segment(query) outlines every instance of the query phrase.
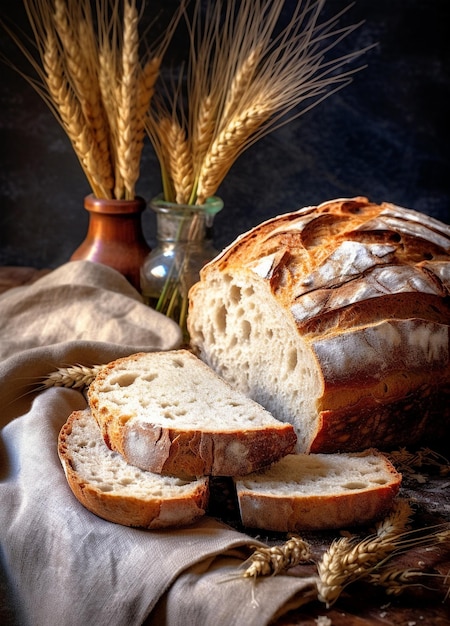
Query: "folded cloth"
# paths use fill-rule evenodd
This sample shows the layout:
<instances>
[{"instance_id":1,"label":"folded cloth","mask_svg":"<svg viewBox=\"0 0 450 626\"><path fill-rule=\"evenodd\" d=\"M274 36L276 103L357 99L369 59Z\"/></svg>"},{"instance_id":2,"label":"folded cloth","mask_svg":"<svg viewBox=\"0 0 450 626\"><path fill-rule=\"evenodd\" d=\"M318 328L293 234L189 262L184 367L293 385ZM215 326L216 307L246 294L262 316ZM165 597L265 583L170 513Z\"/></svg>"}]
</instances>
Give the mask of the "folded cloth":
<instances>
[{"instance_id":1,"label":"folded cloth","mask_svg":"<svg viewBox=\"0 0 450 626\"><path fill-rule=\"evenodd\" d=\"M57 434L70 413L87 405L84 395L79 390L60 387L42 388L43 379L58 368L76 364L88 365L106 362L137 351L168 350L180 346L181 334L177 325L144 305L140 296L119 273L104 266L84 261L65 264L30 286L13 289L0 296L0 422L3 426L0 442L0 535L3 563L9 586L14 592L18 624L34 626L134 625L147 624L182 626L202 624L227 625L262 625L314 596L314 580L286 576L270 578L255 586L253 581L240 579L242 561L248 556L248 547L259 542L213 518L205 518L192 526L166 531L150 531L125 527L102 520L85 509L73 496L67 484L57 453Z\"/></svg>"}]
</instances>

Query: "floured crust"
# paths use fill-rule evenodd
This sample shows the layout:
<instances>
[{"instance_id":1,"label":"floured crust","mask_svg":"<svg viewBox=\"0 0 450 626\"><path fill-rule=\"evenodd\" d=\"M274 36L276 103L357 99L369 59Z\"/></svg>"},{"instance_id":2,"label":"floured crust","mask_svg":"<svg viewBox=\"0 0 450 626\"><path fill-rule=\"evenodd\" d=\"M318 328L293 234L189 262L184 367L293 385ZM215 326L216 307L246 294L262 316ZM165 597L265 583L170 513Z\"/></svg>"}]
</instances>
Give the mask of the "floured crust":
<instances>
[{"instance_id":1,"label":"floured crust","mask_svg":"<svg viewBox=\"0 0 450 626\"><path fill-rule=\"evenodd\" d=\"M272 468L236 481L237 494L243 525L250 528L258 528L279 532L295 532L303 530L314 530L337 529L366 524L382 517L392 508L393 502L400 489L401 477L386 457L372 449L356 455L290 455L278 463L280 467L283 478L279 478ZM342 472L342 486L336 484L335 474L340 471L340 456L349 464L357 462L358 471ZM329 475L330 487L322 484L327 481L327 471ZM301 467L308 464L313 465L312 469ZM316 479L320 472L324 473L322 478ZM302 477L299 481L297 473Z\"/></svg>"},{"instance_id":2,"label":"floured crust","mask_svg":"<svg viewBox=\"0 0 450 626\"><path fill-rule=\"evenodd\" d=\"M210 475L233 476L243 475L267 465L294 450L296 443L294 428L275 419L260 406L232 389L217 377L208 367L187 351L180 350L162 354L154 353L133 355L115 361L104 367L89 389L89 400L92 411L108 447L121 453L128 463L149 471L185 477ZM141 411L139 415L124 399L123 406L112 405L108 400L110 381L115 380L120 373L129 370L146 375L144 362L161 363L161 375L164 380L164 363L168 358L181 359L186 366L185 377L179 381L184 390L190 388L192 367L202 378L211 379L213 385L231 397L236 406L226 407L232 412L238 412L238 405L242 402L246 410L254 411L264 423L259 426L244 423L228 424L226 415L222 415L220 406L209 403L207 397L203 408L205 412L204 427L189 423L190 402L180 399L180 426L175 413L170 425L158 423L160 411L169 398L176 401L181 392L179 388L170 389L158 407L152 409L158 414L153 417L150 409ZM158 388L148 387L148 395L159 394ZM192 394L198 396L199 387L192 386ZM214 428L209 424L208 418L214 419Z\"/></svg>"},{"instance_id":3,"label":"floured crust","mask_svg":"<svg viewBox=\"0 0 450 626\"><path fill-rule=\"evenodd\" d=\"M360 450L372 445L384 449L421 442L431 445L450 432L450 227L426 215L387 203L376 204L362 197L332 201L273 218L238 238L201 271L201 280L191 289L188 324L194 352L219 374L270 410L276 417L295 425L299 441L298 452L327 452ZM266 371L276 374L296 350L298 359L305 362L311 380L304 380L300 365L295 373L286 373L286 384L275 389ZM251 316L251 331L244 338L238 327ZM303 397L296 408L290 389ZM261 325L273 328L274 341ZM289 350L282 351L276 344L289 345ZM238 317L238 307L246 311Z\"/></svg>"},{"instance_id":4,"label":"floured crust","mask_svg":"<svg viewBox=\"0 0 450 626\"><path fill-rule=\"evenodd\" d=\"M61 430L58 441L58 454L64 469L67 481L74 495L85 508L105 520L127 526L155 529L191 524L204 515L209 497L208 478L199 479L186 484L145 472L135 468L128 467L124 459L118 454L110 451L105 444L97 425L90 412L86 410L72 413ZM79 451L80 433L88 448L88 461L83 453ZM125 484L125 488L121 483L119 478L113 479L117 473L124 473L121 479ZM133 492L133 476L140 486ZM93 474L91 477L89 465L92 465ZM74 443L74 436L79 440Z\"/></svg>"}]
</instances>

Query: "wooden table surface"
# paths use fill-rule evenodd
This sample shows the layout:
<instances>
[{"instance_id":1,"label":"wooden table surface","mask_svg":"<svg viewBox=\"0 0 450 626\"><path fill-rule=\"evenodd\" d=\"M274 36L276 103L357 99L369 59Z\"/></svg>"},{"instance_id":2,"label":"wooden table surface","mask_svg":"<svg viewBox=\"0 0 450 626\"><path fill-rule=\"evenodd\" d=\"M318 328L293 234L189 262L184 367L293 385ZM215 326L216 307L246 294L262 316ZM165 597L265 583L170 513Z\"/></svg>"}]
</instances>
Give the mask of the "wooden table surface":
<instances>
[{"instance_id":1,"label":"wooden table surface","mask_svg":"<svg viewBox=\"0 0 450 626\"><path fill-rule=\"evenodd\" d=\"M332 607L328 609L320 602L310 603L303 608L295 611L277 621L278 626L450 626L450 598L445 596L450 587L450 540L430 548L411 549L401 557L401 566L419 568L431 574L429 588L412 587L398 596L386 594L384 590L363 582L351 584ZM450 524L450 472L441 475L424 471L420 480L415 476L404 476L401 496L407 498L413 503L415 511L413 527L424 528L443 523ZM26 267L2 267L0 271L0 294L15 286L30 284L49 271ZM334 538L339 537L339 533L308 533L303 536L312 546L314 557L318 559ZM315 574L315 564L296 567L291 574ZM272 544L281 543L280 537L262 537L260 533L258 537ZM228 522L236 526L231 509ZM2 623L9 624L17 624L12 620Z\"/></svg>"}]
</instances>

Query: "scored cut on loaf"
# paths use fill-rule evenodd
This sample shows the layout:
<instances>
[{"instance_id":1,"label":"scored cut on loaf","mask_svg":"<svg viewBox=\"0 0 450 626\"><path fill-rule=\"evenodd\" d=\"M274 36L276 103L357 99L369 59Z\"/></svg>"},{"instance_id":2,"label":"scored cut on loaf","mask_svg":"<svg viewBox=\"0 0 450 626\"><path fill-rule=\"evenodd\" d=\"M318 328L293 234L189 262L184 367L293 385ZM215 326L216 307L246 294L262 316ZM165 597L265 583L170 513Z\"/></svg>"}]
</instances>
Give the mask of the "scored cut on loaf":
<instances>
[{"instance_id":1,"label":"scored cut on loaf","mask_svg":"<svg viewBox=\"0 0 450 626\"><path fill-rule=\"evenodd\" d=\"M234 390L201 361L187 350L141 353L119 359L105 366L90 386L88 391L90 407L108 446L121 453L128 463L153 472L183 476L219 475L232 476L246 474L267 465L292 451L296 443L296 436L292 425L280 422L261 406L244 395Z\"/></svg>"},{"instance_id":2,"label":"scored cut on loaf","mask_svg":"<svg viewBox=\"0 0 450 626\"><path fill-rule=\"evenodd\" d=\"M240 237L201 270L200 280L190 289L188 325L193 352L232 385L267 408L277 419L294 424L298 439L297 452L318 452L357 451L373 446L384 450L421 443L436 444L450 432L450 227L426 215L388 203L376 204L363 197L330 201L315 207L309 207L268 220Z\"/></svg>"},{"instance_id":3,"label":"scored cut on loaf","mask_svg":"<svg viewBox=\"0 0 450 626\"><path fill-rule=\"evenodd\" d=\"M390 509L401 485L401 476L386 457L374 448L358 453L312 454L294 454L288 455L268 468L239 479L235 481L241 519L244 526L280 532L295 532L301 530L316 530L333 529L361 525L384 516Z\"/></svg>"},{"instance_id":4,"label":"scored cut on loaf","mask_svg":"<svg viewBox=\"0 0 450 626\"><path fill-rule=\"evenodd\" d=\"M58 442L58 454L71 490L82 505L96 515L108 521L128 526L156 529L191 524L204 515L209 497L209 478L201 478L189 481L174 477L151 473L129 465L120 455L107 447L102 437L100 430L89 409L74 411L60 431Z\"/></svg>"}]
</instances>

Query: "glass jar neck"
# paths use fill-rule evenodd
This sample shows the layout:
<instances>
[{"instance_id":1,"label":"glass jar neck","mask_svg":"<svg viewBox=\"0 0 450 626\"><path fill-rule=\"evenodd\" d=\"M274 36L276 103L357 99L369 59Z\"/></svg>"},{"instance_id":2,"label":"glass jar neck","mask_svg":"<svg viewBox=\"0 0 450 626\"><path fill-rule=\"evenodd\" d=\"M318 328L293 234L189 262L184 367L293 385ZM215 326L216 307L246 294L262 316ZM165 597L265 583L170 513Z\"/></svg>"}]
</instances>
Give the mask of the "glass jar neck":
<instances>
[{"instance_id":1,"label":"glass jar neck","mask_svg":"<svg viewBox=\"0 0 450 626\"><path fill-rule=\"evenodd\" d=\"M223 204L222 200L216 197L210 198L202 205L188 205L166 202L159 196L152 200L150 204L151 209L156 213L157 221L157 237L160 242L173 243L192 243L199 242L212 238L212 228L214 217L222 208Z\"/></svg>"}]
</instances>

